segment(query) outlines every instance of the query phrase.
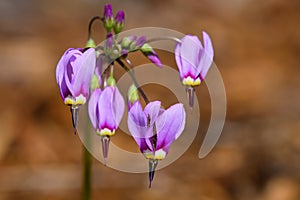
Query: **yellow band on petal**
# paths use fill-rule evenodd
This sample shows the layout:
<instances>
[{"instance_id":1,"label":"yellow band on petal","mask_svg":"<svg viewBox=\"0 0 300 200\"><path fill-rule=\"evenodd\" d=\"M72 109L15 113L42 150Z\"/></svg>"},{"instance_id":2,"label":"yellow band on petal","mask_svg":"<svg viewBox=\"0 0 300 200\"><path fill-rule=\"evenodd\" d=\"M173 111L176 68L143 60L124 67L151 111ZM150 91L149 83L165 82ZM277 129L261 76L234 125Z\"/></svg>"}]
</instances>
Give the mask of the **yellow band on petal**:
<instances>
[{"instance_id":1,"label":"yellow band on petal","mask_svg":"<svg viewBox=\"0 0 300 200\"><path fill-rule=\"evenodd\" d=\"M99 131L100 130L97 130L97 134L101 136L113 136L115 134L115 130L113 130L111 131L110 129L106 128L103 129Z\"/></svg>"},{"instance_id":2,"label":"yellow band on petal","mask_svg":"<svg viewBox=\"0 0 300 200\"><path fill-rule=\"evenodd\" d=\"M149 151L144 151L143 154L147 159L160 160L164 159L166 157L166 153L163 149L159 149L161 150L155 151L154 155L153 152Z\"/></svg>"},{"instance_id":3,"label":"yellow band on petal","mask_svg":"<svg viewBox=\"0 0 300 200\"><path fill-rule=\"evenodd\" d=\"M81 105L86 103L86 99L82 94L80 95L77 97L76 98L76 102L75 100L76 105Z\"/></svg>"},{"instance_id":4,"label":"yellow band on petal","mask_svg":"<svg viewBox=\"0 0 300 200\"><path fill-rule=\"evenodd\" d=\"M188 77L183 79L182 81L183 85L190 86L196 86L200 85L201 81L199 77L196 79L194 79L189 76Z\"/></svg>"},{"instance_id":5,"label":"yellow band on petal","mask_svg":"<svg viewBox=\"0 0 300 200\"><path fill-rule=\"evenodd\" d=\"M74 105L72 106L78 105L82 105L86 103L86 99L81 93L79 96L74 99L73 97L69 96L65 98L64 103L67 105Z\"/></svg>"},{"instance_id":6,"label":"yellow band on petal","mask_svg":"<svg viewBox=\"0 0 300 200\"><path fill-rule=\"evenodd\" d=\"M75 100L71 97L67 97L66 99L65 97L64 103L67 105L75 105Z\"/></svg>"}]
</instances>

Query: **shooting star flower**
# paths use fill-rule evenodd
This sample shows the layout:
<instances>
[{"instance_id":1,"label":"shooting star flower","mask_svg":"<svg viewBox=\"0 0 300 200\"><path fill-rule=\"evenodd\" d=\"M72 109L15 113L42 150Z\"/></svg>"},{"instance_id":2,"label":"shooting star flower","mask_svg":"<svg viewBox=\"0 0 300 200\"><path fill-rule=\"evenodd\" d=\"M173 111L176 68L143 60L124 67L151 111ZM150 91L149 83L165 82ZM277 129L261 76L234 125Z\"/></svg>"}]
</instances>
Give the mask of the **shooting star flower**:
<instances>
[{"instance_id":1,"label":"shooting star flower","mask_svg":"<svg viewBox=\"0 0 300 200\"><path fill-rule=\"evenodd\" d=\"M73 126L76 132L79 106L85 103L88 99L89 93L90 82L92 78L96 63L96 56L95 49L90 48L85 51L79 48L78 49L70 48L63 55L59 61L57 65L56 72L56 80L59 87L61 96L63 100L66 105L70 106L72 117Z\"/></svg>"},{"instance_id":2,"label":"shooting star flower","mask_svg":"<svg viewBox=\"0 0 300 200\"><path fill-rule=\"evenodd\" d=\"M189 104L191 108L193 107L194 91L193 87L199 85L204 79L213 61L214 52L211 40L208 34L204 30L202 34L204 46L203 47L201 43L197 36L187 35L181 39L182 42L177 44L175 51L175 56L176 62L178 66L180 77L182 81L183 85L187 86L187 93L189 97Z\"/></svg>"},{"instance_id":3,"label":"shooting star flower","mask_svg":"<svg viewBox=\"0 0 300 200\"><path fill-rule=\"evenodd\" d=\"M117 87L111 86L107 86L102 92L100 88L94 90L91 95L89 102L88 109L90 119L95 130L98 135L101 136L103 154L105 165L107 160L110 137L114 135L119 125L121 120L124 113L125 105L124 100L122 96Z\"/></svg>"},{"instance_id":4,"label":"shooting star flower","mask_svg":"<svg viewBox=\"0 0 300 200\"><path fill-rule=\"evenodd\" d=\"M166 110L161 108L161 102L157 101L151 102L147 104L143 112L141 105L138 100L130 109L128 115L128 128L139 147L145 158L149 159L149 180L150 182L149 187L151 187L151 183L154 177L154 172L159 160L164 159L169 151L171 144L180 136L184 129L185 125L185 120L186 116L183 104L178 103L170 107Z\"/></svg>"}]
</instances>

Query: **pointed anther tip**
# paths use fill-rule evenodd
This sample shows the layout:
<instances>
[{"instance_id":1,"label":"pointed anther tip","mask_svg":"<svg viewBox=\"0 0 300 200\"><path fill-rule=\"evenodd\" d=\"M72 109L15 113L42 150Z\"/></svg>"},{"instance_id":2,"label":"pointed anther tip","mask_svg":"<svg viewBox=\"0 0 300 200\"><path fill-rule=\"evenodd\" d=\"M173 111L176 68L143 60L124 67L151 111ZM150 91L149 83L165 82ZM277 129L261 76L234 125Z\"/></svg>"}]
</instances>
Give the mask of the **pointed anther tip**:
<instances>
[{"instance_id":1,"label":"pointed anther tip","mask_svg":"<svg viewBox=\"0 0 300 200\"><path fill-rule=\"evenodd\" d=\"M102 147L102 152L104 160L104 166L107 166L107 162L108 156L109 146L110 138L106 136L102 136L104 137L101 137Z\"/></svg>"},{"instance_id":2,"label":"pointed anther tip","mask_svg":"<svg viewBox=\"0 0 300 200\"><path fill-rule=\"evenodd\" d=\"M72 123L74 130L75 136L77 132L78 119L79 111L79 107L77 106L70 106L70 109L72 117Z\"/></svg>"},{"instance_id":3,"label":"pointed anther tip","mask_svg":"<svg viewBox=\"0 0 300 200\"><path fill-rule=\"evenodd\" d=\"M149 184L149 189L151 189L152 185L152 181L150 181Z\"/></svg>"},{"instance_id":4,"label":"pointed anther tip","mask_svg":"<svg viewBox=\"0 0 300 200\"><path fill-rule=\"evenodd\" d=\"M194 94L195 91L193 87L190 86L186 88L186 90L188 101L191 114L192 114L192 110L194 105L194 97L195 99Z\"/></svg>"},{"instance_id":5,"label":"pointed anther tip","mask_svg":"<svg viewBox=\"0 0 300 200\"><path fill-rule=\"evenodd\" d=\"M74 126L74 135L77 135L77 130Z\"/></svg>"}]
</instances>

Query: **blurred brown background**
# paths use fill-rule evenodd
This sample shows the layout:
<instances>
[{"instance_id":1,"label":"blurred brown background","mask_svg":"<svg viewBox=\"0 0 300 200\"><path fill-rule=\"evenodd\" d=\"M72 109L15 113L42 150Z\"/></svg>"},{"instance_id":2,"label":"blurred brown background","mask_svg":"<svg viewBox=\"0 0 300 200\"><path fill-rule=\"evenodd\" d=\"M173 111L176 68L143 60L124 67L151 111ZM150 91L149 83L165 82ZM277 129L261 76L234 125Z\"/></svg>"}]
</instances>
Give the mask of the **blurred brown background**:
<instances>
[{"instance_id":1,"label":"blurred brown background","mask_svg":"<svg viewBox=\"0 0 300 200\"><path fill-rule=\"evenodd\" d=\"M191 148L178 160L170 166L157 172L152 190L147 189L147 174L127 174L104 167L100 162L94 159L93 176L93 199L176 199L229 200L300 200L300 161L299 157L300 149L300 103L299 82L300 72L299 66L300 44L300 0L229 0L225 1L219 0L112 0L114 11L124 9L126 13L126 29L148 26L165 27L185 33L198 34L201 38L201 31L205 30L211 35L215 49L215 61L223 75L228 101L227 119L223 133L215 149L203 160L198 159L198 151L209 121L209 98L205 85L200 86L197 90L201 96L201 124L198 135ZM21 199L41 200L80 199L81 175L81 144L79 138L73 135L68 108L63 105L55 81L55 67L64 50L70 47L80 47L85 43L87 35L87 24L91 17L102 14L104 2L93 0L27 0L0 0L0 59L1 63L0 86L0 200ZM104 33L100 26L94 26L96 40L101 41ZM175 66L174 59L161 58L169 64ZM162 91L157 95L165 96Z\"/></svg>"}]
</instances>

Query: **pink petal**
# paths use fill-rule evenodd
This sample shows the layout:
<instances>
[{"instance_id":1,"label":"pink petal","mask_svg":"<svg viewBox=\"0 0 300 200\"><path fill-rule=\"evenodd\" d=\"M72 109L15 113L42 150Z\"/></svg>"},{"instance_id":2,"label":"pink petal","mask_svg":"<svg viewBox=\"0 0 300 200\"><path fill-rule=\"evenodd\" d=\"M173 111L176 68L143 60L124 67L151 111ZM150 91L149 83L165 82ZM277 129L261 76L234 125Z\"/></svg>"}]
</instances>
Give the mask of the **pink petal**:
<instances>
[{"instance_id":1,"label":"pink petal","mask_svg":"<svg viewBox=\"0 0 300 200\"><path fill-rule=\"evenodd\" d=\"M102 92L100 96L98 108L98 112L100 113L99 125L98 125L100 129L108 128L109 130L113 130L117 128L116 125L116 121L113 112L113 100L114 90L113 86L108 86L110 87L106 87Z\"/></svg>"},{"instance_id":2,"label":"pink petal","mask_svg":"<svg viewBox=\"0 0 300 200\"><path fill-rule=\"evenodd\" d=\"M148 150L146 149L153 151L152 145L148 146L146 141L153 135L152 130L152 128L148 128L147 125L147 118L145 114L142 109L140 102L136 101L134 104L131 108L128 114L128 128L131 134L138 145L141 151L143 152L143 150Z\"/></svg>"},{"instance_id":3,"label":"pink petal","mask_svg":"<svg viewBox=\"0 0 300 200\"><path fill-rule=\"evenodd\" d=\"M206 32L203 31L203 37L204 45L204 49L202 49L200 54L201 54L200 59L199 66L198 64L200 71L200 78L202 81L205 77L213 61L214 53L214 52L211 40L209 36Z\"/></svg>"},{"instance_id":4,"label":"pink petal","mask_svg":"<svg viewBox=\"0 0 300 200\"><path fill-rule=\"evenodd\" d=\"M184 129L186 116L183 104L179 103L172 106L168 109L158 118L157 123L157 149L161 149L162 147L167 153L172 142L180 136Z\"/></svg>"},{"instance_id":5,"label":"pink petal","mask_svg":"<svg viewBox=\"0 0 300 200\"><path fill-rule=\"evenodd\" d=\"M153 101L155 102L151 102L147 104L144 110L145 115L147 116L147 121L148 119L148 115L150 118L150 126L154 125L153 124L157 119L158 115L160 111L161 106L161 102L159 101Z\"/></svg>"},{"instance_id":6,"label":"pink petal","mask_svg":"<svg viewBox=\"0 0 300 200\"><path fill-rule=\"evenodd\" d=\"M99 118L100 117L98 107L99 98L101 94L101 89L99 88L95 90L94 90L91 95L89 100L88 109L89 117L95 130L99 127L97 127Z\"/></svg>"},{"instance_id":7,"label":"pink petal","mask_svg":"<svg viewBox=\"0 0 300 200\"><path fill-rule=\"evenodd\" d=\"M78 96L78 95L82 94L87 97L89 91L90 83L93 74L95 69L96 61L96 54L95 49L91 48L90 48L83 53L81 57L76 60L78 62L75 64L80 65L80 67L78 71L75 75L74 79L73 91L74 89L74 95Z\"/></svg>"},{"instance_id":8,"label":"pink petal","mask_svg":"<svg viewBox=\"0 0 300 200\"><path fill-rule=\"evenodd\" d=\"M194 36L188 35L183 38L182 37L182 41L179 54L180 56L182 66L181 71L181 77L186 77L189 75L193 77L195 79L198 74L197 73L197 68L199 61L199 52L202 48L202 45L200 41L197 36Z\"/></svg>"},{"instance_id":9,"label":"pink petal","mask_svg":"<svg viewBox=\"0 0 300 200\"><path fill-rule=\"evenodd\" d=\"M116 122L116 126L119 126L120 123L124 113L125 107L125 103L123 97L119 91L118 88L114 88L115 92L114 90L113 103L113 109L114 117Z\"/></svg>"}]
</instances>

